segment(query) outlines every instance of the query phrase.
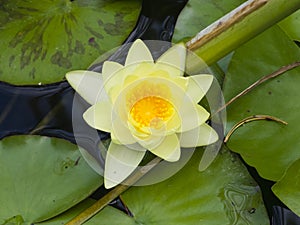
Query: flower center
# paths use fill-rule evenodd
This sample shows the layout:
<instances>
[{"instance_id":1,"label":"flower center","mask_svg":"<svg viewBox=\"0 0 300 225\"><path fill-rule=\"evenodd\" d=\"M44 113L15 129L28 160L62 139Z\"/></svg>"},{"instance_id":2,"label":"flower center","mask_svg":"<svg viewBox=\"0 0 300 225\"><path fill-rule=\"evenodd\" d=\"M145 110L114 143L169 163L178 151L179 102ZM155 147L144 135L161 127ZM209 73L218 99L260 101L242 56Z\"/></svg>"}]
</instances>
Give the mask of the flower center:
<instances>
[{"instance_id":1,"label":"flower center","mask_svg":"<svg viewBox=\"0 0 300 225\"><path fill-rule=\"evenodd\" d=\"M130 111L131 116L137 124L135 125L139 128L148 127L159 128L162 124L162 122L164 122L170 119L174 112L174 108L172 104L168 101L160 97L154 96L147 96L137 101L132 107Z\"/></svg>"}]
</instances>

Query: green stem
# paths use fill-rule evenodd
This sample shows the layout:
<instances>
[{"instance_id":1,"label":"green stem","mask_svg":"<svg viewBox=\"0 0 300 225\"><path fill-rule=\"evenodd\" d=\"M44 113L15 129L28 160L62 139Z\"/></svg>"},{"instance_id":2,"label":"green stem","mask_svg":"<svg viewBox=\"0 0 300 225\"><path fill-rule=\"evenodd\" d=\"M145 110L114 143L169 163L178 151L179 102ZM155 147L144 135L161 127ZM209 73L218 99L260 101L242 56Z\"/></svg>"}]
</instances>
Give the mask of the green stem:
<instances>
[{"instance_id":1,"label":"green stem","mask_svg":"<svg viewBox=\"0 0 300 225\"><path fill-rule=\"evenodd\" d=\"M199 33L186 44L189 49L193 51L209 65L217 61L238 47L286 17L300 8L300 0L251 0L246 2L239 7L223 17Z\"/></svg>"}]
</instances>

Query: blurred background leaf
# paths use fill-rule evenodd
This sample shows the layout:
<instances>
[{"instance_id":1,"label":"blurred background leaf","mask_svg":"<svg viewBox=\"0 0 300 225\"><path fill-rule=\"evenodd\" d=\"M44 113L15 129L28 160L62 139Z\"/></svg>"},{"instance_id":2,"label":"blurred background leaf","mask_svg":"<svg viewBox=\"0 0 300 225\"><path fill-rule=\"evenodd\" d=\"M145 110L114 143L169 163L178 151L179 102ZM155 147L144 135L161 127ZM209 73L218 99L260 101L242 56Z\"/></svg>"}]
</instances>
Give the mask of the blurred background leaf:
<instances>
[{"instance_id":1,"label":"blurred background leaf","mask_svg":"<svg viewBox=\"0 0 300 225\"><path fill-rule=\"evenodd\" d=\"M0 80L14 84L28 84L49 83L61 81L64 77L67 71L78 69L85 69L99 56L117 46L123 42L135 25L140 9L141 1L133 0L116 0L112 1L96 0L78 0L74 1L66 0L23 1L15 0L0 0L0 35L1 39L0 44L1 51L0 58Z\"/></svg>"}]
</instances>

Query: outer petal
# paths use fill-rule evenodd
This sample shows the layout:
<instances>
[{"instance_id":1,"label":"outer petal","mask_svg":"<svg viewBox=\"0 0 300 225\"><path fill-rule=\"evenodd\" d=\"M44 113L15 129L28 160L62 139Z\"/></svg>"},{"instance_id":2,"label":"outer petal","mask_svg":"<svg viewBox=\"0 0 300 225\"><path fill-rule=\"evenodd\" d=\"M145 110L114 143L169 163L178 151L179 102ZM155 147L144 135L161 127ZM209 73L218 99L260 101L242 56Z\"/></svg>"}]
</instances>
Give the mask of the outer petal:
<instances>
[{"instance_id":1,"label":"outer petal","mask_svg":"<svg viewBox=\"0 0 300 225\"><path fill-rule=\"evenodd\" d=\"M202 74L204 75L197 75L191 76L190 75L187 89L187 93L195 103L198 103L205 95L209 89L214 79L212 75Z\"/></svg>"},{"instance_id":2,"label":"outer petal","mask_svg":"<svg viewBox=\"0 0 300 225\"><path fill-rule=\"evenodd\" d=\"M103 65L102 72L102 74L104 82L106 82L112 75L113 77L115 73L120 70L123 69L123 66L120 64L116 62L110 61L105 61Z\"/></svg>"},{"instance_id":3,"label":"outer petal","mask_svg":"<svg viewBox=\"0 0 300 225\"><path fill-rule=\"evenodd\" d=\"M144 42L139 39L137 39L132 45L129 50L125 63L125 66L127 66L131 64L134 64L142 62L153 62L153 59L151 53L148 48L144 43Z\"/></svg>"},{"instance_id":4,"label":"outer petal","mask_svg":"<svg viewBox=\"0 0 300 225\"><path fill-rule=\"evenodd\" d=\"M180 146L183 147L190 147L203 146L211 144L217 141L218 139L218 135L214 129L207 124L205 123L200 126L192 130L179 134L180 140Z\"/></svg>"},{"instance_id":5,"label":"outer petal","mask_svg":"<svg viewBox=\"0 0 300 225\"><path fill-rule=\"evenodd\" d=\"M123 71L124 71L125 76L125 78L127 74L129 75L133 75L141 77L143 77L147 76L155 71L154 65L155 65L153 61L144 61L134 64L132 64L128 66L125 67Z\"/></svg>"},{"instance_id":6,"label":"outer petal","mask_svg":"<svg viewBox=\"0 0 300 225\"><path fill-rule=\"evenodd\" d=\"M126 179L136 168L143 158L145 154L145 151L138 151L132 150L123 145L118 145L111 142L107 154L105 163L104 178L104 184L107 189L113 187L117 185Z\"/></svg>"},{"instance_id":7,"label":"outer petal","mask_svg":"<svg viewBox=\"0 0 300 225\"><path fill-rule=\"evenodd\" d=\"M185 70L186 50L185 46L182 44L177 44L172 47L163 54L156 62L156 64L157 68L162 69L168 71L170 75L175 76L182 76Z\"/></svg>"},{"instance_id":8,"label":"outer petal","mask_svg":"<svg viewBox=\"0 0 300 225\"><path fill-rule=\"evenodd\" d=\"M79 70L77 71L72 71L67 73L66 75L66 79L79 95L83 97L88 103L92 105L96 103L98 101L103 101L108 99L108 98L105 91L103 87L103 81L100 73L98 73L90 71L83 71Z\"/></svg>"},{"instance_id":9,"label":"outer petal","mask_svg":"<svg viewBox=\"0 0 300 225\"><path fill-rule=\"evenodd\" d=\"M204 123L208 119L210 114L201 106L197 104L193 104L189 99L183 101L183 103L179 109L179 112L181 120L181 126L178 132L184 132L195 128Z\"/></svg>"},{"instance_id":10,"label":"outer petal","mask_svg":"<svg viewBox=\"0 0 300 225\"><path fill-rule=\"evenodd\" d=\"M165 136L161 144L157 147L153 149L149 149L152 153L160 157L161 158L166 160L172 162L179 160L180 156L180 146L178 138L176 134L172 134L172 135Z\"/></svg>"},{"instance_id":11,"label":"outer petal","mask_svg":"<svg viewBox=\"0 0 300 225\"><path fill-rule=\"evenodd\" d=\"M112 115L112 107L110 103L108 102L100 102L90 107L83 115L84 120L92 127L96 129L101 130L107 132L111 132L112 128L111 113Z\"/></svg>"}]
</instances>

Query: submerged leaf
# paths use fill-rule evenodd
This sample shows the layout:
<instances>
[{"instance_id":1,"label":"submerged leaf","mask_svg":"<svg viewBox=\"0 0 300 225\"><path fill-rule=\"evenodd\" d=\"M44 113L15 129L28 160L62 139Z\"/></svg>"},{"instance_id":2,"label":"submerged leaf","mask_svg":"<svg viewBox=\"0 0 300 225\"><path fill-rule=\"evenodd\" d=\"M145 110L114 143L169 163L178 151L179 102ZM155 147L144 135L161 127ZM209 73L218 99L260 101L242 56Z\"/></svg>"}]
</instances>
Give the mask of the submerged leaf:
<instances>
[{"instance_id":1,"label":"submerged leaf","mask_svg":"<svg viewBox=\"0 0 300 225\"><path fill-rule=\"evenodd\" d=\"M117 1L92 0L62 1L60 0L30 1L5 0L1 1L0 16L0 35L1 39L0 46L1 50L0 59L0 80L16 84L32 84L57 82L62 80L66 72L72 69L85 69L100 55L122 43L134 26L138 16L139 10L140 2L135 0Z\"/></svg>"}]
</instances>

